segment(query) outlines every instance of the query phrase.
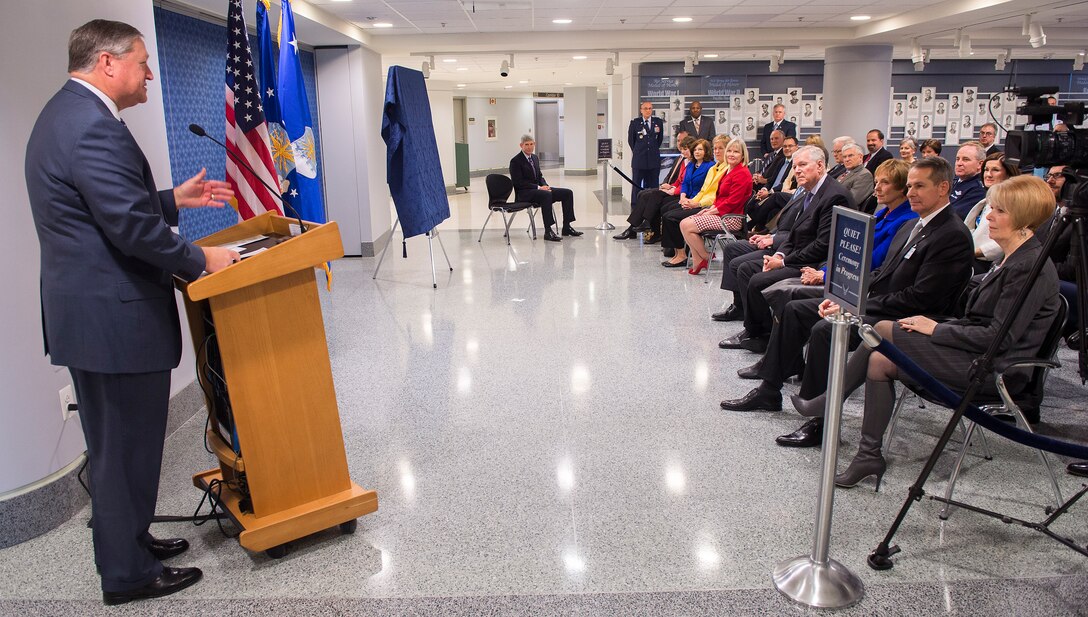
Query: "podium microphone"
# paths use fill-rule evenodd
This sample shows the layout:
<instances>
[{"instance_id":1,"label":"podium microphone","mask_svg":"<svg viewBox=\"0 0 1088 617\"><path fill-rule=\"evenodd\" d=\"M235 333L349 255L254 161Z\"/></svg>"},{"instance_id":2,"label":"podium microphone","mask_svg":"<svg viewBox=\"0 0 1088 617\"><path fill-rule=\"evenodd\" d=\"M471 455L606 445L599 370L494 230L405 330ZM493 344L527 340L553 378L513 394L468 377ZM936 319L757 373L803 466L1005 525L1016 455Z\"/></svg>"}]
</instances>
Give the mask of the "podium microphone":
<instances>
[{"instance_id":1,"label":"podium microphone","mask_svg":"<svg viewBox=\"0 0 1088 617\"><path fill-rule=\"evenodd\" d=\"M303 222L300 214L287 202L282 197L279 191L274 189L261 179L259 175L242 159L228 148L227 146L213 137L207 134L204 128L197 124L190 124L188 128L194 134L200 137L205 137L217 144L239 165L251 174L273 195L278 199L285 208L290 210L295 217L300 227L300 233L305 233L307 229Z\"/></svg>"}]
</instances>

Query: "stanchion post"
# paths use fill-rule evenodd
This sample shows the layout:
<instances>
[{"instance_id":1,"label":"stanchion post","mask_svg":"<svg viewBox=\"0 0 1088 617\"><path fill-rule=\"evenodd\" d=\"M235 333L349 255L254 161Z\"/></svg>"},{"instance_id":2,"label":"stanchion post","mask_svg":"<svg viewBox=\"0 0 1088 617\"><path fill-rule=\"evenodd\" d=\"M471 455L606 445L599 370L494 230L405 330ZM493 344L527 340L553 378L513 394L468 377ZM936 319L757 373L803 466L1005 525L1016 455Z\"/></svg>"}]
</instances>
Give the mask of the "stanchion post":
<instances>
[{"instance_id":1,"label":"stanchion post","mask_svg":"<svg viewBox=\"0 0 1088 617\"><path fill-rule=\"evenodd\" d=\"M608 217L610 197L610 191L608 179L608 167L609 161L605 159L599 161L601 166L602 190L602 222L594 228L598 230L614 230L615 226L608 221Z\"/></svg>"},{"instance_id":2,"label":"stanchion post","mask_svg":"<svg viewBox=\"0 0 1088 617\"><path fill-rule=\"evenodd\" d=\"M859 602L865 593L860 579L839 562L829 558L829 543L833 509L834 481L837 463L843 398L845 363L849 331L854 318L841 311L826 318L832 323L832 346L830 352L830 371L823 440L823 459L813 546L811 554L779 562L772 574L773 583L780 592L795 602L818 608L844 608Z\"/></svg>"}]
</instances>

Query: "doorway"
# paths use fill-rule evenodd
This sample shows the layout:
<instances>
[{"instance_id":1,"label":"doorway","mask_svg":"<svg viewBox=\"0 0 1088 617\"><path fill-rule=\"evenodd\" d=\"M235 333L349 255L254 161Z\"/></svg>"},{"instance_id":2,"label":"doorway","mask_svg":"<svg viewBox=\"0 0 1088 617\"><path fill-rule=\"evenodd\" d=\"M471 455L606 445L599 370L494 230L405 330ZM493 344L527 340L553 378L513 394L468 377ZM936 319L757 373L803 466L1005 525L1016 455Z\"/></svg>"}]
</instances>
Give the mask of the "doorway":
<instances>
[{"instance_id":1,"label":"doorway","mask_svg":"<svg viewBox=\"0 0 1088 617\"><path fill-rule=\"evenodd\" d=\"M541 161L559 162L561 158L559 135L559 108L558 101L536 101L534 109L536 152Z\"/></svg>"}]
</instances>

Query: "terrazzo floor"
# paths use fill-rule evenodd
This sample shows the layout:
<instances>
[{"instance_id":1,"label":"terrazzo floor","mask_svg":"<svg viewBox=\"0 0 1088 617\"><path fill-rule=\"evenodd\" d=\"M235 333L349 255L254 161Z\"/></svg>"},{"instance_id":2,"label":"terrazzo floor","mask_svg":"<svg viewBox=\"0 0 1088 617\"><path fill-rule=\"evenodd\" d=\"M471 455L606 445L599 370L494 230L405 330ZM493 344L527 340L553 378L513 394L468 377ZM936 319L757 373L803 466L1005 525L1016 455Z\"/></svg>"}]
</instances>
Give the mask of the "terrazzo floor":
<instances>
[{"instance_id":1,"label":"terrazzo floor","mask_svg":"<svg viewBox=\"0 0 1088 617\"><path fill-rule=\"evenodd\" d=\"M742 395L753 385L734 375L757 358L743 351L721 351L716 343L741 327L708 320L729 298L713 281L660 267L661 250L591 228L601 220L597 178L568 177L552 169L549 180L575 190L582 236L555 243L529 240L520 217L508 247L495 217L478 243L486 200L481 177L469 193L451 197L452 217L439 230L454 271L446 269L437 245L438 289L433 289L425 238L409 239L407 260L392 250L374 281L375 257L336 261L333 291L320 293L352 479L379 492L380 509L362 519L354 536L330 530L295 542L283 560L247 552L214 525L156 524L155 535L188 537L194 546L174 564L203 568L204 581L169 598L117 607L101 606L85 510L51 533L0 552L0 615L794 615L820 612L792 604L774 589L769 575L777 562L810 552L821 452L779 448L772 440L802 423L796 413L733 413L720 411L718 401ZM960 510L941 522L937 503L924 498L913 506L895 541L903 548L890 572L871 571L864 559L886 532L943 427L948 412L907 403L880 493L864 488L836 492L830 554L863 579L867 595L841 615L1088 615L1088 559L1030 530ZM955 495L959 499L1040 521L1049 492L1032 451L992 436L993 461L969 455ZM199 413L167 440L159 512L188 515L201 499L189 477L215 464L202 445L203 417ZM1053 373L1040 431L1088 443L1088 406L1071 351L1061 351L1064 368ZM854 396L844 412L842 458L853 456L860 427L860 399ZM1055 525L1056 530L1088 543L1088 499ZM945 454L925 489L942 495L953 459ZM1058 463L1062 491L1068 496L1082 485Z\"/></svg>"}]
</instances>

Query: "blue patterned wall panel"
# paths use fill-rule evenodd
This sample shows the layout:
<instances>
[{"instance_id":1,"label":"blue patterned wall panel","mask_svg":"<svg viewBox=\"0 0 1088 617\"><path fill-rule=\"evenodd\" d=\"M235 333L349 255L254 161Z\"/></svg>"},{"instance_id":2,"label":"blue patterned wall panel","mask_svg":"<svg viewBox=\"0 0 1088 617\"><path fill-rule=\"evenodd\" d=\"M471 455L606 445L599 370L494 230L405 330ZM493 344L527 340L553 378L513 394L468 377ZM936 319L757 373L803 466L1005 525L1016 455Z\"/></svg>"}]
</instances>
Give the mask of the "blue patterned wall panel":
<instances>
[{"instance_id":1,"label":"blue patterned wall panel","mask_svg":"<svg viewBox=\"0 0 1088 617\"><path fill-rule=\"evenodd\" d=\"M159 60L165 110L168 145L174 184L184 181L206 167L210 178L225 179L225 152L211 141L194 136L188 129L190 123L201 124L209 134L222 142L225 138L225 95L224 76L227 39L225 26L182 15L157 7L155 13ZM195 240L235 224L238 220L237 213L231 209L202 208L182 210L180 218L180 232L186 239ZM320 161L320 129L316 107L315 75L313 53L303 51L301 61L318 147L318 156ZM247 20L255 19L252 7L247 7ZM251 48L257 50L256 38L251 36Z\"/></svg>"}]
</instances>

